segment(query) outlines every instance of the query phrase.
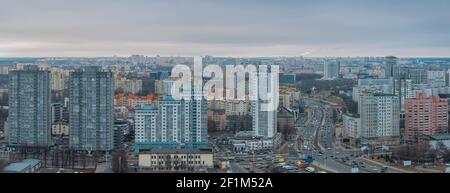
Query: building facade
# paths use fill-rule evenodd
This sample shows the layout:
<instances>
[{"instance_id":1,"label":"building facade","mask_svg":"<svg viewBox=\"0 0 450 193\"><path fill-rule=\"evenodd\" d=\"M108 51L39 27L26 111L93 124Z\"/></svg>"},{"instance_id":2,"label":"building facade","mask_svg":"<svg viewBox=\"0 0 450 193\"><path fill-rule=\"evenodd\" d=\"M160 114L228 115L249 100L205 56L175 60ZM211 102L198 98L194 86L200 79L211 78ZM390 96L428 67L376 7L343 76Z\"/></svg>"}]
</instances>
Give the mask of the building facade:
<instances>
[{"instance_id":1,"label":"building facade","mask_svg":"<svg viewBox=\"0 0 450 193\"><path fill-rule=\"evenodd\" d=\"M23 70L10 71L9 98L9 114L7 122L8 127L6 133L7 142L9 146L20 146L45 147L51 145L51 97L50 72L45 70L41 70L36 66L24 66Z\"/></svg>"},{"instance_id":2,"label":"building facade","mask_svg":"<svg viewBox=\"0 0 450 193\"><path fill-rule=\"evenodd\" d=\"M269 68L266 72L259 71L257 76L253 76L252 80L254 83L251 89L258 97L255 99L251 100L252 132L255 137L272 138L276 135L277 131L277 108L270 109L270 100L262 100L260 96L261 93L269 97L273 97L272 103L273 102L279 103L278 88L279 79L276 79L276 76L272 76L272 73L277 73L275 69Z\"/></svg>"},{"instance_id":3,"label":"building facade","mask_svg":"<svg viewBox=\"0 0 450 193\"><path fill-rule=\"evenodd\" d=\"M135 134L136 136L135 153L138 153L140 149L163 148L171 149L172 148L202 148L207 147L207 120L208 116L207 111L207 104L205 100L175 100L169 96L165 96L162 100L158 101L156 108L149 105L146 105L142 108L135 111Z\"/></svg>"},{"instance_id":4,"label":"building facade","mask_svg":"<svg viewBox=\"0 0 450 193\"><path fill-rule=\"evenodd\" d=\"M397 79L399 76L399 68L397 64L397 60L399 60L394 56L389 56L385 57L385 69L384 67L385 74L385 78L389 78L391 77L395 79Z\"/></svg>"},{"instance_id":5,"label":"building facade","mask_svg":"<svg viewBox=\"0 0 450 193\"><path fill-rule=\"evenodd\" d=\"M333 80L339 78L340 66L340 62L338 61L333 61L329 62L326 62L324 65L324 79L329 80Z\"/></svg>"},{"instance_id":6,"label":"building facade","mask_svg":"<svg viewBox=\"0 0 450 193\"><path fill-rule=\"evenodd\" d=\"M178 150L172 149L168 150L160 149L154 149L150 150L139 152L139 168L143 171L155 171L168 172L168 171L201 172L201 171L206 172L206 169L213 168L213 152L209 149L188 149Z\"/></svg>"},{"instance_id":7,"label":"building facade","mask_svg":"<svg viewBox=\"0 0 450 193\"><path fill-rule=\"evenodd\" d=\"M345 114L342 116L343 120L344 129L343 132L343 136L344 138L359 139L361 136L361 121L359 117L360 116Z\"/></svg>"},{"instance_id":8,"label":"building facade","mask_svg":"<svg viewBox=\"0 0 450 193\"><path fill-rule=\"evenodd\" d=\"M360 102L358 106L361 122L361 137L364 138L371 139L389 137L399 137L399 123L400 115L399 99L396 95L368 92L363 92L360 96Z\"/></svg>"},{"instance_id":9,"label":"building facade","mask_svg":"<svg viewBox=\"0 0 450 193\"><path fill-rule=\"evenodd\" d=\"M404 140L410 142L417 142L419 137L421 134L428 135L434 135L438 133L443 133L447 132L448 126L448 103L447 99L442 99L438 96L428 96L424 93L418 93L415 98L406 99L405 104L405 123Z\"/></svg>"},{"instance_id":10,"label":"building facade","mask_svg":"<svg viewBox=\"0 0 450 193\"><path fill-rule=\"evenodd\" d=\"M113 81L113 73L106 71L102 71L99 67L93 66L82 69L78 69L75 71L70 73L69 83L70 89L69 93L70 97L69 106L70 122L70 137L69 144L70 148L78 150L95 151L108 151L113 149L113 126L114 120L113 115L114 111L113 104L114 100Z\"/></svg>"}]
</instances>

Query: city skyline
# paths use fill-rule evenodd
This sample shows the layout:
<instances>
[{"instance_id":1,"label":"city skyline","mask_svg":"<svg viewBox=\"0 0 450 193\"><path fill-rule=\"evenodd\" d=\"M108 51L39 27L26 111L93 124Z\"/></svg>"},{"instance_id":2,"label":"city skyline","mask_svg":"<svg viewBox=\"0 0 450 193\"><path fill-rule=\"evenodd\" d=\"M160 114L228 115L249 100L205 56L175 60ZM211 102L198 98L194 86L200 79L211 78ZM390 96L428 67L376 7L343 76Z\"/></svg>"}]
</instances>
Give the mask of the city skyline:
<instances>
[{"instance_id":1,"label":"city skyline","mask_svg":"<svg viewBox=\"0 0 450 193\"><path fill-rule=\"evenodd\" d=\"M416 0L379 1L291 0L152 0L114 1L0 0L0 173L168 173L162 178L153 181L158 186L169 180L172 185L160 186L165 190L176 184L176 190L209 190L233 190L255 188L265 191L269 188L294 185L298 190L311 185L291 183L284 185L285 180L275 180L277 173L307 174L314 173L450 173L450 35L450 0ZM174 173L181 173L184 179L163 179ZM210 174L219 175L227 173L222 178L208 179ZM270 173L266 179L254 177ZM133 186L147 183L127 183ZM193 173L203 176L194 179Z\"/></svg>"},{"instance_id":2,"label":"city skyline","mask_svg":"<svg viewBox=\"0 0 450 193\"><path fill-rule=\"evenodd\" d=\"M286 1L282 4L272 1L195 1L136 1L132 3L124 2L89 1L63 2L49 0L45 1L5 1L0 9L0 57L61 57L127 56L133 54L173 56L185 56L206 55L248 57L265 56L310 56L314 57L329 56L379 56L394 55L400 57L449 57L450 46L448 14L446 10L450 2L438 0L424 2L414 1L382 1L372 2L350 1L341 2L329 1Z\"/></svg>"}]
</instances>

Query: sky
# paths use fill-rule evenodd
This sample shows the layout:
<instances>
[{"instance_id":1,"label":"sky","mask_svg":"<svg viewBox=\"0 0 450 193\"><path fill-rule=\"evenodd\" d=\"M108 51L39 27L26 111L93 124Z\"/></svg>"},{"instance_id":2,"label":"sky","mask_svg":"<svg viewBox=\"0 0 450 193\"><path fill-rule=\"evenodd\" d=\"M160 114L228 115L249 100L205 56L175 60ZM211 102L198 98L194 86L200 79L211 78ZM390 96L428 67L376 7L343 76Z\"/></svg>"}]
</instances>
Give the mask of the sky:
<instances>
[{"instance_id":1,"label":"sky","mask_svg":"<svg viewBox=\"0 0 450 193\"><path fill-rule=\"evenodd\" d=\"M170 56L188 56L203 55L244 57L265 56L380 56L393 55L401 57L450 57L450 1L446 0L302 0L141 0L76 0L71 1L51 0L0 0L0 57L62 57L127 56L135 54Z\"/></svg>"}]
</instances>

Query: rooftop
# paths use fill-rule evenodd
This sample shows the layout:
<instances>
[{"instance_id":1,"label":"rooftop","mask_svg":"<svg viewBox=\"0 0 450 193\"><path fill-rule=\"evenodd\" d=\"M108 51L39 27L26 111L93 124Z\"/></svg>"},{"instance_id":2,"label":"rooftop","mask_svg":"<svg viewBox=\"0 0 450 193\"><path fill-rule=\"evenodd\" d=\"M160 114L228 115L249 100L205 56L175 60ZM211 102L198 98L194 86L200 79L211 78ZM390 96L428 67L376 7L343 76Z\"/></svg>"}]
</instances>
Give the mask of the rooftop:
<instances>
[{"instance_id":1,"label":"rooftop","mask_svg":"<svg viewBox=\"0 0 450 193\"><path fill-rule=\"evenodd\" d=\"M449 140L450 138L450 134L448 133L444 133L446 134L438 134L430 136L431 139L438 140Z\"/></svg>"},{"instance_id":2,"label":"rooftop","mask_svg":"<svg viewBox=\"0 0 450 193\"><path fill-rule=\"evenodd\" d=\"M138 153L143 154L184 154L188 153L205 154L212 154L212 149L204 148L206 149L187 149L189 148L183 149L165 149L153 148L155 149L150 149L141 151Z\"/></svg>"},{"instance_id":3,"label":"rooftop","mask_svg":"<svg viewBox=\"0 0 450 193\"><path fill-rule=\"evenodd\" d=\"M25 159L20 162L14 163L12 163L5 167L3 170L7 172L21 172L27 168L28 167L37 165L42 161L35 159Z\"/></svg>"}]
</instances>

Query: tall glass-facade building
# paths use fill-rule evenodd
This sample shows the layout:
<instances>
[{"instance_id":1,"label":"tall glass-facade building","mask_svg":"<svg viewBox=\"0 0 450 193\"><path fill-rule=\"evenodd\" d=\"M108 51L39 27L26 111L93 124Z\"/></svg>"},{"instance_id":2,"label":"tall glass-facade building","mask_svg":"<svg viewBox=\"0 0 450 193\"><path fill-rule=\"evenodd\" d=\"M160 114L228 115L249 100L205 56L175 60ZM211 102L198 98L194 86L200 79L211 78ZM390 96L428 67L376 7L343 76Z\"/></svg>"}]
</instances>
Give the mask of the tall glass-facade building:
<instances>
[{"instance_id":1,"label":"tall glass-facade building","mask_svg":"<svg viewBox=\"0 0 450 193\"><path fill-rule=\"evenodd\" d=\"M113 76L112 72L106 71L102 71L100 67L94 66L89 66L70 73L69 84L69 94L70 98L69 102L70 122L70 137L69 144L70 148L77 150L96 151L108 151L113 149L113 127L114 121L113 112L113 99L114 95L113 86Z\"/></svg>"},{"instance_id":2,"label":"tall glass-facade building","mask_svg":"<svg viewBox=\"0 0 450 193\"><path fill-rule=\"evenodd\" d=\"M33 66L24 66L23 70L17 70L10 72L9 95L9 114L7 122L7 129L6 134L8 146L44 147L51 145L51 97L50 76L50 72L46 70L39 70L38 66Z\"/></svg>"}]
</instances>

